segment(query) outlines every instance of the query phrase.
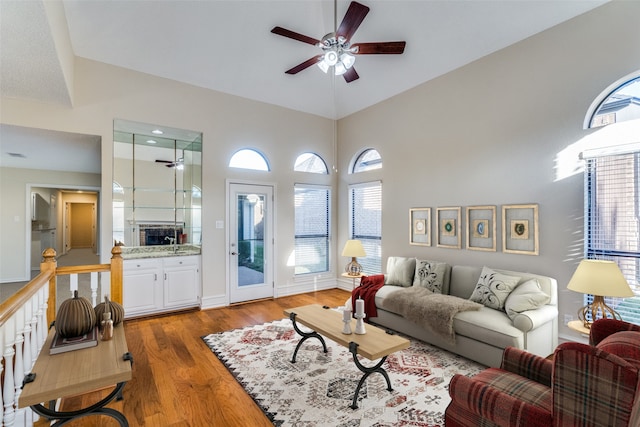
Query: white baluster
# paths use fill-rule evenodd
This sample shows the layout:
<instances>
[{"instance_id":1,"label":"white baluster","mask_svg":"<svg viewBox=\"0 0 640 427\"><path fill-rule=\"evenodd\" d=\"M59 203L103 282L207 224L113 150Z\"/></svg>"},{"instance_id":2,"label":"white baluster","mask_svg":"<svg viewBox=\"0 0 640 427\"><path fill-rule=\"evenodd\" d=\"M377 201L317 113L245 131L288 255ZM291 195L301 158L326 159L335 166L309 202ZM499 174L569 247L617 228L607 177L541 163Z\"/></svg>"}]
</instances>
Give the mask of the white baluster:
<instances>
[{"instance_id":1,"label":"white baluster","mask_svg":"<svg viewBox=\"0 0 640 427\"><path fill-rule=\"evenodd\" d=\"M11 316L4 324L4 352L3 352L5 371L3 388L4 418L4 426L14 426L15 412L14 408L15 402L15 381L13 367L13 357L15 353L14 347L15 331L15 317Z\"/></svg>"},{"instance_id":2,"label":"white baluster","mask_svg":"<svg viewBox=\"0 0 640 427\"><path fill-rule=\"evenodd\" d=\"M97 299L98 277L98 272L91 272L90 275L90 280L91 286L90 284L91 291L92 303L94 307L97 305Z\"/></svg>"},{"instance_id":3,"label":"white baluster","mask_svg":"<svg viewBox=\"0 0 640 427\"><path fill-rule=\"evenodd\" d=\"M16 411L16 417L15 421L16 425L24 425L24 409L18 409L18 402L21 391L21 386L25 375L24 346L25 338L23 334L25 326L25 309L23 305L15 314L16 322L16 330L14 350L15 354L14 374L15 380L15 390L14 399Z\"/></svg>"},{"instance_id":4,"label":"white baluster","mask_svg":"<svg viewBox=\"0 0 640 427\"><path fill-rule=\"evenodd\" d=\"M71 298L73 298L74 294L75 293L73 292L78 290L78 274L71 274L69 275L70 281L70 288Z\"/></svg>"},{"instance_id":5,"label":"white baluster","mask_svg":"<svg viewBox=\"0 0 640 427\"><path fill-rule=\"evenodd\" d=\"M38 309L37 313L38 325L37 330L38 334L37 339L37 348L39 353L41 349L44 344L47 334L48 328L46 315L47 309L48 304L47 303L48 287L45 286L46 292L38 292Z\"/></svg>"}]
</instances>

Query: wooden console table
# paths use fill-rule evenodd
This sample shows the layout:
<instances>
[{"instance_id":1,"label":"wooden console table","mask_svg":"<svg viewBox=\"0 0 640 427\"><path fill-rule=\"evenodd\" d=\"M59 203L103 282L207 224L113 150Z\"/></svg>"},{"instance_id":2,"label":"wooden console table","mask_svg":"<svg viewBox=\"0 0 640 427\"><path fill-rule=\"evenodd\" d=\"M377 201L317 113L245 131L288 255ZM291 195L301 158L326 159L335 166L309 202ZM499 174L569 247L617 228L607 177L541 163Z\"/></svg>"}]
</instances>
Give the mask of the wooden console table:
<instances>
[{"instance_id":1,"label":"wooden console table","mask_svg":"<svg viewBox=\"0 0 640 427\"><path fill-rule=\"evenodd\" d=\"M132 366L133 360L128 350L123 325L121 324L114 328L113 338L108 341L99 341L97 346L53 355L49 355L49 348L55 331L51 330L31 373L25 377L25 383L18 402L20 407L30 406L34 412L50 420L59 420L62 424L72 419L92 415L104 415L114 418L123 427L129 425L124 415L120 412L104 406L115 398L122 399L122 390L126 382L132 378ZM63 412L55 410L55 401L59 398L81 394L107 387L114 387L113 391L102 400L88 407L77 411ZM43 406L42 402L49 402L49 407Z\"/></svg>"}]
</instances>

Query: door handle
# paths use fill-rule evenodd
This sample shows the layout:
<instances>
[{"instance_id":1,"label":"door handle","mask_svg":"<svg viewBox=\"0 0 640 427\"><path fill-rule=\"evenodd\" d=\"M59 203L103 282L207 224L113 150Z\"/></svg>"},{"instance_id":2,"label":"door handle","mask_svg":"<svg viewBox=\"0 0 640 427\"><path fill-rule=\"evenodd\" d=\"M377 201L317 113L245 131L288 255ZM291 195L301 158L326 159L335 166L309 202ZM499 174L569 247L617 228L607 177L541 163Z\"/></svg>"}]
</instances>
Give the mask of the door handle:
<instances>
[{"instance_id":1,"label":"door handle","mask_svg":"<svg viewBox=\"0 0 640 427\"><path fill-rule=\"evenodd\" d=\"M239 254L236 252L231 252L231 255L235 255L234 256Z\"/></svg>"}]
</instances>

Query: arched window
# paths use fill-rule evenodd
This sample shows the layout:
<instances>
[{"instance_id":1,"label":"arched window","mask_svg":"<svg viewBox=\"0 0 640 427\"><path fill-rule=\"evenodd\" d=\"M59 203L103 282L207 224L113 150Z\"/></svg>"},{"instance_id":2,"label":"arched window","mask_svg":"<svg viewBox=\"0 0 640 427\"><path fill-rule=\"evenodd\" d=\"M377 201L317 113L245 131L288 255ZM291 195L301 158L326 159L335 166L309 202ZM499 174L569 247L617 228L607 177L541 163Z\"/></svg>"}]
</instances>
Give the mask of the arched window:
<instances>
[{"instance_id":1,"label":"arched window","mask_svg":"<svg viewBox=\"0 0 640 427\"><path fill-rule=\"evenodd\" d=\"M634 77L628 76L612 85L613 89L605 92L599 99L600 103L594 103L597 107L590 118L588 127L593 128L640 118L640 72L636 72Z\"/></svg>"},{"instance_id":2,"label":"arched window","mask_svg":"<svg viewBox=\"0 0 640 427\"><path fill-rule=\"evenodd\" d=\"M241 149L234 154L230 160L229 167L265 171L270 171L267 160L262 154L255 150L251 149Z\"/></svg>"},{"instance_id":3,"label":"arched window","mask_svg":"<svg viewBox=\"0 0 640 427\"><path fill-rule=\"evenodd\" d=\"M363 151L356 159L353 166L352 173L357 173L382 168L382 160L380 154L374 149L369 148Z\"/></svg>"},{"instance_id":4,"label":"arched window","mask_svg":"<svg viewBox=\"0 0 640 427\"><path fill-rule=\"evenodd\" d=\"M294 171L313 173L324 174L328 174L328 169L325 162L321 157L316 154L309 152L299 155L297 158L294 165Z\"/></svg>"},{"instance_id":5,"label":"arched window","mask_svg":"<svg viewBox=\"0 0 640 427\"><path fill-rule=\"evenodd\" d=\"M640 133L640 71L615 82L594 101L585 119L592 128L611 125L593 132L591 136L602 135L581 154L584 161L584 233L585 249L584 258L615 261L622 273L634 296L610 293L604 296L605 303L616 311L624 321L640 324L640 251L638 236L640 229L637 222L637 208L640 204L640 195L637 184L640 180L640 145L637 140ZM586 294L585 305L593 303L594 295ZM591 314L586 314L587 320L592 321Z\"/></svg>"}]
</instances>

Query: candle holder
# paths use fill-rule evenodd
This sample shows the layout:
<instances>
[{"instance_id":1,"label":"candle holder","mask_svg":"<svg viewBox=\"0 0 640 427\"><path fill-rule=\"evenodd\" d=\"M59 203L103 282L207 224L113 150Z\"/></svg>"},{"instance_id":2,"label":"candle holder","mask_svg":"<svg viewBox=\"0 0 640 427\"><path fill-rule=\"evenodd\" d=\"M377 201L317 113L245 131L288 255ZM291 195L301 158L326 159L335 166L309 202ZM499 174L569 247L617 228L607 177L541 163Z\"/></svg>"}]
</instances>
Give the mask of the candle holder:
<instances>
[{"instance_id":1,"label":"candle holder","mask_svg":"<svg viewBox=\"0 0 640 427\"><path fill-rule=\"evenodd\" d=\"M364 320L365 314L363 313L359 314L357 313L353 315L357 320L355 330L355 334L366 334L366 332L364 324Z\"/></svg>"},{"instance_id":2,"label":"candle holder","mask_svg":"<svg viewBox=\"0 0 640 427\"><path fill-rule=\"evenodd\" d=\"M344 334L352 334L351 325L351 319L348 320L344 319L343 318L344 326L342 332Z\"/></svg>"}]
</instances>

